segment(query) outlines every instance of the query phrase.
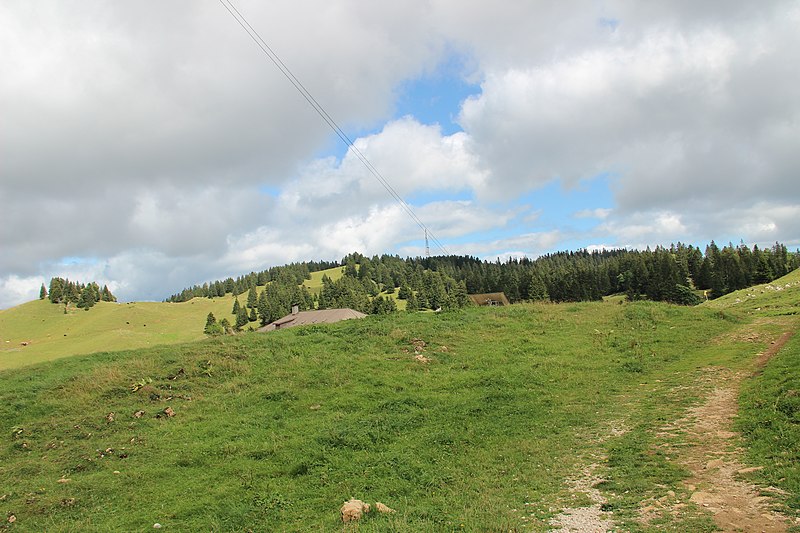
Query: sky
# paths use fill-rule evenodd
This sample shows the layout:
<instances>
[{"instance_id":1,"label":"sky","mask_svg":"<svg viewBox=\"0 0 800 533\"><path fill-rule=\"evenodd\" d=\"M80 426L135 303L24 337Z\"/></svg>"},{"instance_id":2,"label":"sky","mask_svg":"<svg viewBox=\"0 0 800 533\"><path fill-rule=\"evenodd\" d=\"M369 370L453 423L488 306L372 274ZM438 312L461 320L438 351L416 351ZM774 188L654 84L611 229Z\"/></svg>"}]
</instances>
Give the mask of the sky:
<instances>
[{"instance_id":1,"label":"sky","mask_svg":"<svg viewBox=\"0 0 800 533\"><path fill-rule=\"evenodd\" d=\"M560 250L658 246L679 241L704 246L711 240L767 246L779 240L794 251L800 242L800 1L728 0L645 2L630 0L520 1L411 0L396 2L345 0L233 0L237 8L449 253L490 259L540 255ZM0 7L0 310L38 297L39 286L55 276L107 284L121 300L160 300L188 286L301 260L338 260L348 253L424 255L424 233L311 108L218 1L5 0Z\"/></svg>"}]
</instances>

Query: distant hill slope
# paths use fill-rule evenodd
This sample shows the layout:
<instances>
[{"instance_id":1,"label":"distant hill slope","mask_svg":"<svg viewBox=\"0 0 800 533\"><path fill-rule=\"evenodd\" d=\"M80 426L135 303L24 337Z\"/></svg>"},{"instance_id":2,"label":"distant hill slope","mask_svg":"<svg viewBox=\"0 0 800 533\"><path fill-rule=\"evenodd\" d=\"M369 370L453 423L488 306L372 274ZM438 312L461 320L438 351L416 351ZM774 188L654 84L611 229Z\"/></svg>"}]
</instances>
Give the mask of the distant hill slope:
<instances>
[{"instance_id":1,"label":"distant hill slope","mask_svg":"<svg viewBox=\"0 0 800 533\"><path fill-rule=\"evenodd\" d=\"M204 338L203 328L207 314L212 311L218 318L229 316L234 298L230 296L214 299L198 298L182 303L137 302L127 303L100 302L89 311L72 308L64 315L64 306L51 303L47 300L37 300L0 312L0 369L12 368L73 355L104 351L112 351L191 341Z\"/></svg>"},{"instance_id":2,"label":"distant hill slope","mask_svg":"<svg viewBox=\"0 0 800 533\"><path fill-rule=\"evenodd\" d=\"M789 315L800 314L800 268L772 282L736 291L702 304L707 307L721 309L730 308L750 313L757 312L762 315Z\"/></svg>"},{"instance_id":3,"label":"distant hill slope","mask_svg":"<svg viewBox=\"0 0 800 533\"><path fill-rule=\"evenodd\" d=\"M208 313L213 312L217 319L228 318L232 323L234 318L231 313L234 297L229 294L212 299L196 298L183 303L141 302L120 303L98 302L89 312L70 306L68 314L64 314L64 306L45 300L32 301L7 310L0 310L0 370L19 367L69 356L100 352L137 349L153 346L194 341L205 337L203 330ZM342 266L312 273L312 278L303 284L317 294L322 285L322 277L326 274L334 280L342 277ZM245 305L247 293L238 296L240 303ZM257 287L259 294L265 287Z\"/></svg>"}]
</instances>

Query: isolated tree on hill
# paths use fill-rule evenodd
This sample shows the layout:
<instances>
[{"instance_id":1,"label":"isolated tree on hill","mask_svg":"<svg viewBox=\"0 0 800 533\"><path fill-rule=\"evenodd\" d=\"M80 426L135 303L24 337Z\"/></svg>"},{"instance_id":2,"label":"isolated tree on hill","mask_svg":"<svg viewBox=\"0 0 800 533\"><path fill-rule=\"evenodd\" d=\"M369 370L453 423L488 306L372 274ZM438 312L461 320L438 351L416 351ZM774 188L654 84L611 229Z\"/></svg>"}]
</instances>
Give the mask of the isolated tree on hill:
<instances>
[{"instance_id":1,"label":"isolated tree on hill","mask_svg":"<svg viewBox=\"0 0 800 533\"><path fill-rule=\"evenodd\" d=\"M44 300L48 295L48 294L45 286L43 282L40 289L39 298L40 300Z\"/></svg>"},{"instance_id":2,"label":"isolated tree on hill","mask_svg":"<svg viewBox=\"0 0 800 533\"><path fill-rule=\"evenodd\" d=\"M234 302L232 309L231 314L236 315L237 315L241 307L237 297Z\"/></svg>"},{"instance_id":3,"label":"isolated tree on hill","mask_svg":"<svg viewBox=\"0 0 800 533\"><path fill-rule=\"evenodd\" d=\"M208 335L215 336L220 335L225 333L225 329L222 324L218 323L215 316L210 312L207 317L206 325L204 329L204 333Z\"/></svg>"}]
</instances>

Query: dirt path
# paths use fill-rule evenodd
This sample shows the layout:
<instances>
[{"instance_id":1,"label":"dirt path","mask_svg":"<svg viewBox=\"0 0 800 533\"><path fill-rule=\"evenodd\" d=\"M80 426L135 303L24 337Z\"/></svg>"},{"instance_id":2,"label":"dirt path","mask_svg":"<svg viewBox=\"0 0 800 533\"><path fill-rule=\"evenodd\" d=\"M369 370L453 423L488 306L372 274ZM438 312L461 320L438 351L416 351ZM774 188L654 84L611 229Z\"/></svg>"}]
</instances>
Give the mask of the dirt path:
<instances>
[{"instance_id":1,"label":"dirt path","mask_svg":"<svg viewBox=\"0 0 800 533\"><path fill-rule=\"evenodd\" d=\"M738 409L738 396L745 374L717 368L710 369L707 377L715 386L703 403L689 410L685 417L661 429L661 437L674 437L682 433L685 446L677 447L674 443L665 445L678 462L687 468L693 475L684 482L691 494L690 501L712 512L716 525L726 532L787 532L787 518L770 508L771 497L761 495L766 491L736 478L757 469L745 467L740 461L741 450L733 446L738 435L731 429ZM759 370L788 341L792 334L786 333L771 343L767 350L760 355L757 364Z\"/></svg>"}]
</instances>

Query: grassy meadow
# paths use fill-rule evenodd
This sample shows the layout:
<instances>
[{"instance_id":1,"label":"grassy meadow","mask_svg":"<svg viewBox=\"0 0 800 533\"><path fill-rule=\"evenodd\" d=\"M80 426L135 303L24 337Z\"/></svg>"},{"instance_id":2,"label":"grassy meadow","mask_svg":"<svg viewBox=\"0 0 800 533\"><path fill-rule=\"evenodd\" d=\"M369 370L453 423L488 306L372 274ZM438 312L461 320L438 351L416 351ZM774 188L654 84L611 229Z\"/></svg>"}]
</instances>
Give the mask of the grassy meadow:
<instances>
[{"instance_id":1,"label":"grassy meadow","mask_svg":"<svg viewBox=\"0 0 800 533\"><path fill-rule=\"evenodd\" d=\"M560 509L588 504L586 495L568 488L588 463L598 463L605 508L624 531L714 531L711 515L690 503L677 515L645 527L637 519L641 503L673 491L677 500L688 502L689 494L681 482L688 474L664 453L658 428L679 417L709 389L708 370L723 367L752 374L756 357L780 332L797 329L796 309L800 287L789 286L776 298L768 288L769 308L754 295L747 307L712 302L693 308L650 302L606 302L567 304L529 304L500 308L473 308L451 313L394 314L341 323L188 342L74 356L0 372L0 530L39 531L126 531L152 529L155 522L172 531L342 531L338 508L350 497L382 502L398 512L386 515L371 513L355 528L361 531L545 531ZM799 336L794 338L744 389L740 421L751 464L770 466L753 477L787 489L786 508L798 513L797 398ZM157 318L146 315L148 305L105 304L84 314L131 307L138 313L136 322L155 330ZM63 307L32 301L31 312L61 311ZM182 309L201 302L157 305Z\"/></svg>"}]
</instances>

